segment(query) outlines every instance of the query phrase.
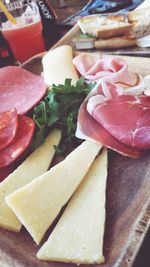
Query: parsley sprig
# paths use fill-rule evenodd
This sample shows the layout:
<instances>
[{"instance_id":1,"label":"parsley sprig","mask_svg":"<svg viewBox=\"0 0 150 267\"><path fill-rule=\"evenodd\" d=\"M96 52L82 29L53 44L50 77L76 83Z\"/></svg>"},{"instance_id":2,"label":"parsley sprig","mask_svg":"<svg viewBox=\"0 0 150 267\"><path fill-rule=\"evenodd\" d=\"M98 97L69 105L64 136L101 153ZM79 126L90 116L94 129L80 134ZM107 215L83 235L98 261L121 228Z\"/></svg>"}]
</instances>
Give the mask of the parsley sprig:
<instances>
[{"instance_id":1,"label":"parsley sprig","mask_svg":"<svg viewBox=\"0 0 150 267\"><path fill-rule=\"evenodd\" d=\"M75 133L76 129L78 112L80 106L89 92L91 91L95 84L93 83L89 85L85 84L84 78L82 77L76 82L75 86L71 84L71 79L66 79L64 85L61 84L57 85L53 84L46 96L34 109L32 115L34 120L36 124L36 132L35 137L32 144L32 148L36 149L35 148L41 144L44 140L48 132L53 128L58 128L62 130L62 140L59 146L55 147L56 153L63 155L69 150L77 146L82 141L75 137Z\"/></svg>"}]
</instances>

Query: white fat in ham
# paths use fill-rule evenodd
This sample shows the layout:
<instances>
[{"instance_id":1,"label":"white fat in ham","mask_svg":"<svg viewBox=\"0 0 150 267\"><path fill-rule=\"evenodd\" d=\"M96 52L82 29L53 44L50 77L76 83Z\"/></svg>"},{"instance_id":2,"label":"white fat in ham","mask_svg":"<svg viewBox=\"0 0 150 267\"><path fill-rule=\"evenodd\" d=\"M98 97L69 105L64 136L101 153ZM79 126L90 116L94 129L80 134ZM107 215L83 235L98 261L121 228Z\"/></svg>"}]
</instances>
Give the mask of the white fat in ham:
<instances>
[{"instance_id":1,"label":"white fat in ham","mask_svg":"<svg viewBox=\"0 0 150 267\"><path fill-rule=\"evenodd\" d=\"M138 81L136 85L132 86L126 85L121 83L117 83L117 86L121 89L122 87L122 94L135 95L139 95L143 94L145 89L146 89L146 84L144 79L140 74L138 77Z\"/></svg>"},{"instance_id":2,"label":"white fat in ham","mask_svg":"<svg viewBox=\"0 0 150 267\"><path fill-rule=\"evenodd\" d=\"M146 87L144 91L144 94L148 96L150 96L150 75L148 75L144 77L144 80Z\"/></svg>"},{"instance_id":3,"label":"white fat in ham","mask_svg":"<svg viewBox=\"0 0 150 267\"><path fill-rule=\"evenodd\" d=\"M146 117L149 112L143 112L144 115L140 115L145 109L149 111L150 105L150 99L148 98L143 99L138 97L134 97L134 95L141 95L146 87L146 83L142 76L133 74L128 71L128 67L126 63L120 59L116 58L108 58L102 59L90 56L87 54L81 54L74 59L74 63L79 72L83 75L87 82L97 81L97 83L84 102L81 106L78 115L78 120L76 134L77 137L82 139L94 141L102 144L107 147L124 155L136 158L140 156L144 153L143 150L147 148L147 144L150 145L149 138L147 138L147 129L150 130L150 127L148 127ZM114 102L113 109L112 109L108 102L122 97L122 96L126 98L126 103L122 103L120 107L119 101ZM126 137L126 130L131 130L132 138ZM101 108L107 105L106 115L106 119ZM112 123L116 123L116 134L114 136L115 128L111 123L111 117L113 121ZM130 125L130 115L134 126ZM136 118L134 121L134 116L138 118L138 122L136 126ZM129 116L125 116L128 111L127 108L129 108ZM117 117L119 115L119 123L117 126ZM132 114L132 105L134 108L134 114ZM126 125L124 129L124 120L126 120ZM108 130L112 128L114 132ZM133 98L131 102L130 104L130 98ZM101 110L99 114L99 106ZM104 122L102 118L102 117L104 117ZM119 134L119 129L121 129ZM146 124L146 127L143 125Z\"/></svg>"},{"instance_id":4,"label":"white fat in ham","mask_svg":"<svg viewBox=\"0 0 150 267\"><path fill-rule=\"evenodd\" d=\"M106 97L105 97L101 95L95 95L97 96L90 97L87 104L87 110L90 115L92 115L93 111L95 107L96 106L100 104L105 102L107 100Z\"/></svg>"},{"instance_id":5,"label":"white fat in ham","mask_svg":"<svg viewBox=\"0 0 150 267\"><path fill-rule=\"evenodd\" d=\"M73 59L73 62L75 66L82 76L84 76L87 81L87 82L98 81L102 78L106 81L108 81L112 83L123 82L121 83L127 84L131 86L135 85L137 83L138 77L136 74L129 72L127 64L121 59L116 57L110 57L102 58L96 57L85 53L79 55Z\"/></svg>"}]
</instances>

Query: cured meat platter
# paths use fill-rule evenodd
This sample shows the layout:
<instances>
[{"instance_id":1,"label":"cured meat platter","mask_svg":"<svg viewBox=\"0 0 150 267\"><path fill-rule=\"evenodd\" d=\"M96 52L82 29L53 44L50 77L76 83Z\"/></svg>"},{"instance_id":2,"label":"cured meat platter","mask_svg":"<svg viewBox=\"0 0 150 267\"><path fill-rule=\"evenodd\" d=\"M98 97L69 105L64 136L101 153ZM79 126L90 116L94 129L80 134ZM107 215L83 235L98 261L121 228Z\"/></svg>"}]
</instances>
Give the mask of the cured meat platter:
<instances>
[{"instance_id":1,"label":"cured meat platter","mask_svg":"<svg viewBox=\"0 0 150 267\"><path fill-rule=\"evenodd\" d=\"M147 152L144 156L139 159L132 159L111 151L108 152L108 173L106 199L106 221L104 241L104 254L106 259L105 263L98 265L104 267L121 266L119 267L132 266L134 260L145 236L149 228L150 216L150 152ZM67 266L62 263L44 262L39 261L36 257L36 253L39 249L27 232L23 227L20 233L13 233L6 230L0 229L0 266L31 267L35 266L40 267L52 267ZM129 69L135 73L139 73L143 76L149 74L150 64L150 60L146 58L135 57L123 57L129 65ZM42 71L42 63L41 65L42 54L26 62L22 67L36 74L40 75ZM64 44L65 40L58 43L60 44ZM68 264L69 267L74 266L74 264ZM45 237L43 243L47 238Z\"/></svg>"}]
</instances>

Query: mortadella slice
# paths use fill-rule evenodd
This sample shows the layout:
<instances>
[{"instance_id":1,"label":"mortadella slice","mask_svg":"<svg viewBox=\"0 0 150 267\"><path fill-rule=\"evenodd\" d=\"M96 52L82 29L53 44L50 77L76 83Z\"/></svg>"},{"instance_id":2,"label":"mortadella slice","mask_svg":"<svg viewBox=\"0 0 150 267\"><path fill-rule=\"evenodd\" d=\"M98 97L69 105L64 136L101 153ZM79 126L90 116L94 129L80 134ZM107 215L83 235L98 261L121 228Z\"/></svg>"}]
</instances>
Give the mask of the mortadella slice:
<instances>
[{"instance_id":1,"label":"mortadella slice","mask_svg":"<svg viewBox=\"0 0 150 267\"><path fill-rule=\"evenodd\" d=\"M6 147L11 143L14 138L17 131L18 123L18 116L16 110L17 109L12 109L12 110L1 113L0 114L0 150L5 148Z\"/></svg>"},{"instance_id":2,"label":"mortadella slice","mask_svg":"<svg viewBox=\"0 0 150 267\"><path fill-rule=\"evenodd\" d=\"M18 117L18 129L14 139L13 140L7 147L0 151L0 168L5 167L9 165L17 159L26 149L29 145L32 139L34 133L35 125L34 121L30 118L26 116L22 115Z\"/></svg>"},{"instance_id":3,"label":"mortadella slice","mask_svg":"<svg viewBox=\"0 0 150 267\"><path fill-rule=\"evenodd\" d=\"M18 114L25 114L40 101L45 94L46 92L46 86L43 78L32 73L20 67L12 66L6 66L8 67L1 68L0 71L0 112L4 112L9 110L13 108L16 108Z\"/></svg>"}]
</instances>

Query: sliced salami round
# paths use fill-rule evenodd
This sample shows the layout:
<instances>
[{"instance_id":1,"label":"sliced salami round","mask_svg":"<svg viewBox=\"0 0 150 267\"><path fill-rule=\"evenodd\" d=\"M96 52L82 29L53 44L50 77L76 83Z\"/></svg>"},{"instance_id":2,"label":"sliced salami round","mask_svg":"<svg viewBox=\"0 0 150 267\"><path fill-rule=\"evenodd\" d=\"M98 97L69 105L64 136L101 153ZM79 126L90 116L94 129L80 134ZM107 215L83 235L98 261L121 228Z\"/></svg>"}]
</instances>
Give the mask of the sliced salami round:
<instances>
[{"instance_id":1,"label":"sliced salami round","mask_svg":"<svg viewBox=\"0 0 150 267\"><path fill-rule=\"evenodd\" d=\"M13 140L10 145L7 146L7 147L0 151L0 168L10 165L13 162L24 152L31 142L32 138L34 133L35 125L34 121L30 118L26 116L22 115L23 116L18 116L18 129L14 139Z\"/></svg>"},{"instance_id":2,"label":"sliced salami round","mask_svg":"<svg viewBox=\"0 0 150 267\"><path fill-rule=\"evenodd\" d=\"M18 115L19 114L25 114L40 101L45 94L47 89L43 78L32 73L20 67L12 66L6 66L8 67L1 68L0 71L0 112L4 112L9 110L16 107Z\"/></svg>"},{"instance_id":3,"label":"sliced salami round","mask_svg":"<svg viewBox=\"0 0 150 267\"><path fill-rule=\"evenodd\" d=\"M2 113L0 113L0 150L5 148L6 147L11 143L14 138L17 131L18 123L18 117L16 109L12 109L12 110Z\"/></svg>"}]
</instances>

